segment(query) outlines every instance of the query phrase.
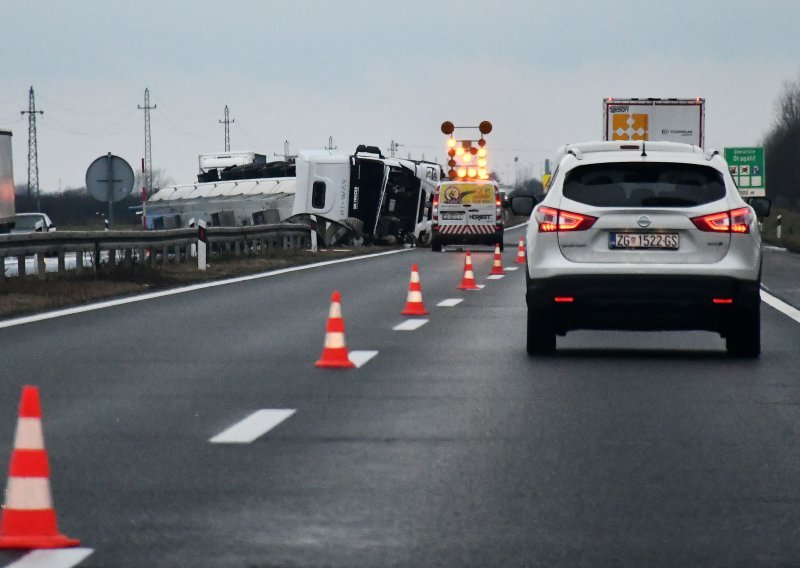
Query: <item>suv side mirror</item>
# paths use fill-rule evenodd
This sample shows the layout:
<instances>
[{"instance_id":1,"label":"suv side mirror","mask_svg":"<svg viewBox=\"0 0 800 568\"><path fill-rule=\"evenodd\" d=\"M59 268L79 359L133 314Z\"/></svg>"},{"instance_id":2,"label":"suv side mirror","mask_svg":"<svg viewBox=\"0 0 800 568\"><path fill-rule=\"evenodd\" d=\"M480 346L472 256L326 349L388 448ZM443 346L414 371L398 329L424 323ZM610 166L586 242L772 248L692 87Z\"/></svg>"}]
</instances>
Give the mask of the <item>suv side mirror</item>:
<instances>
[{"instance_id":1,"label":"suv side mirror","mask_svg":"<svg viewBox=\"0 0 800 568\"><path fill-rule=\"evenodd\" d=\"M534 197L530 196L513 196L510 201L512 211L515 215L524 216L530 216L536 202Z\"/></svg>"},{"instance_id":2,"label":"suv side mirror","mask_svg":"<svg viewBox=\"0 0 800 568\"><path fill-rule=\"evenodd\" d=\"M759 219L769 217L771 210L771 199L764 197L752 197L748 199L748 203L754 210L756 214Z\"/></svg>"}]
</instances>

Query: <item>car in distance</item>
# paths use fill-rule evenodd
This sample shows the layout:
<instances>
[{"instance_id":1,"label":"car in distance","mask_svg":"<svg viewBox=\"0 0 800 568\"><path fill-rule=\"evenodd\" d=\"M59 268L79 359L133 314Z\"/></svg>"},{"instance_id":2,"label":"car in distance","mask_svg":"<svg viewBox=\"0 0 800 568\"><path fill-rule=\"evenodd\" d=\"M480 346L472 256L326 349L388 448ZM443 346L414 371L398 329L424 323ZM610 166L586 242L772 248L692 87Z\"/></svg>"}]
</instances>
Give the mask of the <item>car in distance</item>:
<instances>
[{"instance_id":1,"label":"car in distance","mask_svg":"<svg viewBox=\"0 0 800 568\"><path fill-rule=\"evenodd\" d=\"M749 205L740 196L723 158L717 152L705 152L697 146L667 142L589 142L561 148L561 158L541 202L525 195L512 198L512 210L518 215L531 215L527 231L527 350L530 355L552 354L556 349L556 336L580 329L643 330L709 330L724 336L728 353L735 356L752 358L760 356L760 304L761 244L757 218L769 215L770 203L767 198L751 198Z\"/></svg>"},{"instance_id":2,"label":"car in distance","mask_svg":"<svg viewBox=\"0 0 800 568\"><path fill-rule=\"evenodd\" d=\"M43 213L17 213L15 216L15 226L11 230L11 234L17 234L39 232L46 232L55 231L56 227L52 222L47 214Z\"/></svg>"}]
</instances>

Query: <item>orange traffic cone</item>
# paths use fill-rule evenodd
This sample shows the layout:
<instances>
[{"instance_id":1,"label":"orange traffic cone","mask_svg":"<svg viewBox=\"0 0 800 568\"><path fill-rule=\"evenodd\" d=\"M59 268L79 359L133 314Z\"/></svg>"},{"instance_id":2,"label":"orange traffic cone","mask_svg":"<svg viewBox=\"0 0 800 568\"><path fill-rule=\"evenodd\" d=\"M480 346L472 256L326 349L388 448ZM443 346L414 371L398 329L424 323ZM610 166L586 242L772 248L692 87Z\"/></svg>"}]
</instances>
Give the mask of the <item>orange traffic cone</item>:
<instances>
[{"instance_id":1,"label":"orange traffic cone","mask_svg":"<svg viewBox=\"0 0 800 568\"><path fill-rule=\"evenodd\" d=\"M504 275L505 273L502 264L502 259L499 244L496 244L494 255L493 264L492 268L490 272L491 275Z\"/></svg>"},{"instance_id":2,"label":"orange traffic cone","mask_svg":"<svg viewBox=\"0 0 800 568\"><path fill-rule=\"evenodd\" d=\"M49 480L50 470L43 437L39 392L37 387L25 386L22 393L5 501L0 522L0 549L33 549L70 547L79 545L79 541L60 534L57 525L56 514L53 508Z\"/></svg>"},{"instance_id":3,"label":"orange traffic cone","mask_svg":"<svg viewBox=\"0 0 800 568\"><path fill-rule=\"evenodd\" d=\"M526 264L525 252L525 248L524 237L520 237L516 259L516 264Z\"/></svg>"},{"instance_id":4,"label":"orange traffic cone","mask_svg":"<svg viewBox=\"0 0 800 568\"><path fill-rule=\"evenodd\" d=\"M479 289L475 281L470 251L466 250L464 272L461 284L457 289L466 290L477 290Z\"/></svg>"},{"instance_id":5,"label":"orange traffic cone","mask_svg":"<svg viewBox=\"0 0 800 568\"><path fill-rule=\"evenodd\" d=\"M327 325L323 351L320 359L316 363L316 367L329 368L351 368L356 366L350 361L348 351L345 342L345 331L344 322L341 312L341 303L340 294L337 290L332 293L331 303Z\"/></svg>"},{"instance_id":6,"label":"orange traffic cone","mask_svg":"<svg viewBox=\"0 0 800 568\"><path fill-rule=\"evenodd\" d=\"M425 308L422 298L421 287L419 273L417 264L414 264L412 267L406 305L404 310L401 313L401 315L428 315L429 313Z\"/></svg>"}]
</instances>

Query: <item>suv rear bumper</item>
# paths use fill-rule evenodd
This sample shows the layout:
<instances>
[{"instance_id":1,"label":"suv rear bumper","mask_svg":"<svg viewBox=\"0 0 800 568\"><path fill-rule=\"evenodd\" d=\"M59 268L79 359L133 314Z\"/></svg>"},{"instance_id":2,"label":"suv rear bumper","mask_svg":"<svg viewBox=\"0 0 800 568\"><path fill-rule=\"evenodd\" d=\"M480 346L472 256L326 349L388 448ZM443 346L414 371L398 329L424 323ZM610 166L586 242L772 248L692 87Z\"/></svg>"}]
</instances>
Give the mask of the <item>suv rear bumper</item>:
<instances>
[{"instance_id":1,"label":"suv rear bumper","mask_svg":"<svg viewBox=\"0 0 800 568\"><path fill-rule=\"evenodd\" d=\"M756 309L760 300L760 283L756 281L745 281L727 277L688 276L602 275L528 279L526 299L529 309L534 309L540 317L550 318L559 334L581 329L648 330L709 330L725 334L727 329L736 323L735 318L743 310ZM733 301L729 303L714 303L715 298ZM573 300L556 302L555 297Z\"/></svg>"}]
</instances>

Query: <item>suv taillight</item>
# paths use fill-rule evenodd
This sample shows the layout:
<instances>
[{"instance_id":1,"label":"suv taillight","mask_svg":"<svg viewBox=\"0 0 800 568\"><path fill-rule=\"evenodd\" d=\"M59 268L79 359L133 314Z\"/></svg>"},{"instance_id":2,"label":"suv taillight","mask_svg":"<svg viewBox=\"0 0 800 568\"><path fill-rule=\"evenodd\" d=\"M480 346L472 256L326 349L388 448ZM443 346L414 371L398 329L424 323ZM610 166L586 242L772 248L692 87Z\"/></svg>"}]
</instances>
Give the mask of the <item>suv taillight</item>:
<instances>
[{"instance_id":1,"label":"suv taillight","mask_svg":"<svg viewBox=\"0 0 800 568\"><path fill-rule=\"evenodd\" d=\"M749 233L752 219L752 214L750 208L746 207L732 210L715 213L697 217L690 219L699 230L709 232L742 233Z\"/></svg>"},{"instance_id":2,"label":"suv taillight","mask_svg":"<svg viewBox=\"0 0 800 568\"><path fill-rule=\"evenodd\" d=\"M546 207L540 207L536 214L539 232L552 232L579 231L589 229L596 222L597 218L592 216Z\"/></svg>"}]
</instances>

